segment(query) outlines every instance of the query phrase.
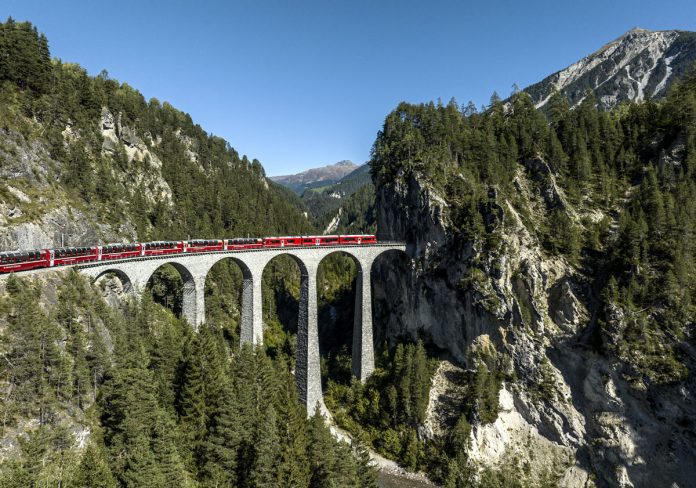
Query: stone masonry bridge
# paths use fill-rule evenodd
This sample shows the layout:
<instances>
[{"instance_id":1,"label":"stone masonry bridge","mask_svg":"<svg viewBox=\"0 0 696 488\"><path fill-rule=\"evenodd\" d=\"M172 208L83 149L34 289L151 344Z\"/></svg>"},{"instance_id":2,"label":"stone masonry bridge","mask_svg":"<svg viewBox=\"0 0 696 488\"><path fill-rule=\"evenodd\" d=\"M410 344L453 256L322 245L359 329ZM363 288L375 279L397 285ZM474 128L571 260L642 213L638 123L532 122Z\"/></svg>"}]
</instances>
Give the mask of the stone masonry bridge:
<instances>
[{"instance_id":1,"label":"stone masonry bridge","mask_svg":"<svg viewBox=\"0 0 696 488\"><path fill-rule=\"evenodd\" d=\"M278 255L290 255L300 268L301 278L297 341L297 357L295 375L300 399L306 405L308 414L312 414L317 404L324 410L321 383L318 329L317 290L317 274L319 265L328 255L338 252L351 256L356 263L357 273L355 316L353 335L352 373L363 382L374 370L374 354L372 320L371 269L376 258L383 253L395 250L405 252L405 245L401 243L380 243L371 245L346 246L292 247L168 255L109 261L76 266L79 272L90 277L95 281L109 273L117 275L123 284L124 290L137 296L144 292L150 278L156 270L165 264L169 264L178 270L183 282L183 317L196 328L205 321L204 291L206 278L211 268L220 261L230 258L238 265L243 275L243 283L240 339L242 343L263 344L262 295L262 274L267 264Z\"/></svg>"}]
</instances>

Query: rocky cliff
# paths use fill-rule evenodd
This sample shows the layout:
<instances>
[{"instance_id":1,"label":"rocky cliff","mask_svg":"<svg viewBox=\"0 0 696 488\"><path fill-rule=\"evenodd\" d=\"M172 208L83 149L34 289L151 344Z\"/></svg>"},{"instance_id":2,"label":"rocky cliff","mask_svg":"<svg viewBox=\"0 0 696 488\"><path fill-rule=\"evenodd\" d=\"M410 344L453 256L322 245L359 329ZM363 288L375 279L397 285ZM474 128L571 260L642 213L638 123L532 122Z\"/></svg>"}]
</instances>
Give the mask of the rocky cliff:
<instances>
[{"instance_id":1,"label":"rocky cliff","mask_svg":"<svg viewBox=\"0 0 696 488\"><path fill-rule=\"evenodd\" d=\"M484 254L470 243L452 239L444 199L422 182L428 179L416 175L381 186L377 194L379 232L404 236L417 265L409 270L397 256L379 266L380 278L374 295L378 313L386 311L376 322L386 323L386 337L391 339L424 337L462 367L474 367L474 352L484 344L492 345L497 353L510 358L516 381L505 383L500 392L500 415L493 424L474 426L470 449L477 462L494 466L514 458L533 465L549 451L563 467L562 486L586 486L595 480L599 486L665 486L676 481L679 486L688 486L693 477L693 431L684 427L692 425L696 412L690 397L694 382L647 391L636 390L625 380L615 358L596 352L591 344L596 304L586 278L564 259L547 257L535 237L528 232L512 202L504 198L494 198L503 234L500 251L484 265L485 273L472 289L462 286L479 272L470 264ZM529 202L535 202L525 175L521 171L516 182Z\"/></svg>"},{"instance_id":2,"label":"rocky cliff","mask_svg":"<svg viewBox=\"0 0 696 488\"><path fill-rule=\"evenodd\" d=\"M646 187L629 186L615 206L604 206L585 188L585 198L568 197L568 183L561 184L556 161L547 162L542 155L521 159L509 167L511 183L485 186L482 194L465 168L474 164L453 156L429 157L426 141L421 149L410 148L411 160L395 163L392 152L380 153L380 141L402 133L401 121L410 119L409 109L399 107L378 138L375 164L376 208L379 235L405 238L413 265L395 255L377 264L374 296L379 340L424 339L438 355L464 370L474 370L487 356L506 373L499 391L499 409L496 421L487 423L474 418L467 448L470 463L497 469L520 467L518 478L534 485L549 477L562 486L691 486L695 475L694 425L696 408L691 400L694 384L693 375L678 374L663 382L650 372L637 373L650 338L646 331L635 350L627 352L618 345L628 339L632 314L649 313L658 318L662 312L658 304L631 311L606 299L604 259L617 240L623 206ZM558 222L549 224L546 217L560 214L583 235L589 235L596 224L606 229L596 250L579 260L569 252L550 252L538 229L549 227L552 236L566 231ZM448 431L447 421L436 414L439 399L457 405L456 382L450 385L452 374L447 368L434 376L427 428L420 433L426 438ZM462 205L451 182L461 180L476 195L473 216L481 220L476 233L459 232ZM680 339L677 356L688 371L694 371L693 350L688 333ZM653 335L656 365L671 359L670 341ZM684 164L684 146L677 156L665 148L653 162L667 158L677 166ZM693 326L691 311L680 318L687 331ZM675 147L652 137L652 146ZM441 181L438 174L445 168L452 173ZM428 120L425 107L416 120ZM512 113L505 116L512 127ZM421 128L427 141L428 127Z\"/></svg>"}]
</instances>

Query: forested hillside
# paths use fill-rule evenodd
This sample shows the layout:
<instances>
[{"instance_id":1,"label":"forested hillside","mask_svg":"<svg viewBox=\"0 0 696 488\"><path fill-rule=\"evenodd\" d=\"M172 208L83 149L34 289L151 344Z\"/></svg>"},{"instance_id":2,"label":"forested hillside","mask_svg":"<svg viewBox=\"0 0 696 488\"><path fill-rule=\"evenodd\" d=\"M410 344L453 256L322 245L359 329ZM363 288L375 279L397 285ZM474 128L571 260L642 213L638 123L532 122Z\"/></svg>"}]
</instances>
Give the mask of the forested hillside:
<instances>
[{"instance_id":1,"label":"forested hillside","mask_svg":"<svg viewBox=\"0 0 696 488\"><path fill-rule=\"evenodd\" d=\"M3 283L0 313L3 364L0 369L3 448L0 452L0 486L23 488L34 486L100 487L247 486L371 486L376 476L368 466L365 448L336 441L319 414L308 419L298 400L291 372L293 357L276 350L272 358L262 348L254 350L231 341L226 328L209 324L194 333L189 325L146 298L140 303L126 303L120 311L106 306L99 289L89 285L82 277L70 270L33 279L11 278Z\"/></svg>"},{"instance_id":2,"label":"forested hillside","mask_svg":"<svg viewBox=\"0 0 696 488\"><path fill-rule=\"evenodd\" d=\"M316 223L317 227L327 233L344 233L348 234L365 233L374 233L376 229L376 222L374 214L374 187L371 180L371 169L369 164L365 164L346 176L338 182L329 186L306 190L302 195L302 200L309 210Z\"/></svg>"},{"instance_id":3,"label":"forested hillside","mask_svg":"<svg viewBox=\"0 0 696 488\"><path fill-rule=\"evenodd\" d=\"M371 486L376 478L363 448L336 441L319 415L308 420L298 403L293 379L294 345L288 310L296 305L293 263L280 259L264 274L267 349L241 349L238 338L240 271L229 262L214 267L206 283L206 325L197 335L177 316L181 307L181 280L175 270L165 266L157 272L142 303L123 301L108 280L96 288L69 271L31 279L10 279L0 284L0 408L3 420L0 455L0 485L11 487L42 486ZM32 25L9 20L0 27L0 234L3 248L49 247L59 245L62 233L69 245L121 240L300 233L313 231L298 196L266 179L260 162L239 156L225 140L206 133L187 115L112 79L104 72L93 78L78 66L50 59L47 40ZM118 309L108 308L104 296Z\"/></svg>"},{"instance_id":4,"label":"forested hillside","mask_svg":"<svg viewBox=\"0 0 696 488\"><path fill-rule=\"evenodd\" d=\"M148 101L135 89L110 78L105 71L93 78L77 65L50 59L47 39L28 23L17 23L10 19L0 26L0 184L0 243L5 248L53 247L60 244L60 234L64 234L71 245L90 244L99 241L166 239L258 235L308 231L312 228L303 214L303 205L292 192L267 180L260 162L240 155L222 138L207 133L186 114L153 98Z\"/></svg>"},{"instance_id":5,"label":"forested hillside","mask_svg":"<svg viewBox=\"0 0 696 488\"><path fill-rule=\"evenodd\" d=\"M696 276L694 272L696 219L696 74L677 82L664 102L625 103L610 112L599 111L591 91L573 111L565 97L556 92L548 102L548 117L536 110L528 94L516 92L506 104L495 96L482 114L450 104L401 104L386 119L374 145L372 165L377 197L375 204L379 234L403 236L416 260L412 271L380 270L386 283L375 291L375 304L384 300L398 304L385 323L390 342L421 337L436 355L443 352L465 370L438 369L436 383L443 385L423 422L413 406L400 428L391 394L382 395L383 376L374 377L375 387L333 394L347 418L338 417L357 433L373 425L362 437L379 449L410 465L424 469L447 486L468 486L476 481L490 486L581 486L591 482L610 487L631 482L635 486L688 485L694 474L693 429L696 413L689 393L694 387L693 325L695 320Z\"/></svg>"},{"instance_id":6,"label":"forested hillside","mask_svg":"<svg viewBox=\"0 0 696 488\"><path fill-rule=\"evenodd\" d=\"M216 264L205 283L206 323L196 335L180 318L181 280L174 268L160 268L141 302L124 300L113 280L91 285L70 271L2 281L0 295L0 409L3 421L0 451L0 486L369 486L375 483L364 445L450 488L474 486L689 486L696 476L694 388L696 300L696 73L675 81L664 101L623 102L607 112L590 91L569 101L563 92L550 93L541 113L528 93L518 92L504 101L495 96L482 112L452 103L400 104L386 119L371 151L371 184L347 191L338 210L323 192L311 221L300 198L266 179L259 161L240 157L224 140L206 133L186 115L102 74L92 78L79 66L50 59L47 40L29 24L10 21L0 25L0 241L3 248L56 246L62 234L70 243L279 233L376 231L381 239L405 239L409 258L393 253L376 262L372 270L376 371L364 385L349 375L356 267L349 257L339 255L322 263L317 280L324 397L336 423L361 442L351 445L335 441L318 415L307 420L297 403L293 377L300 272L292 259L275 259L263 273L264 348L239 348L241 273L234 263Z\"/></svg>"}]
</instances>

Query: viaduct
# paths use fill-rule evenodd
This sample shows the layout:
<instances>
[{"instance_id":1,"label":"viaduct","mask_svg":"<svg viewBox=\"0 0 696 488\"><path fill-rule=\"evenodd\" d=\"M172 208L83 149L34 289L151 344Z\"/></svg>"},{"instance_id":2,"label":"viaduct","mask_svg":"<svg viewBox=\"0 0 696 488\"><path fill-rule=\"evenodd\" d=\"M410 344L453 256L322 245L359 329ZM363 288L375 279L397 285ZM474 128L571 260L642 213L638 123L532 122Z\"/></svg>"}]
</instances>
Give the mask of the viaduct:
<instances>
[{"instance_id":1,"label":"viaduct","mask_svg":"<svg viewBox=\"0 0 696 488\"><path fill-rule=\"evenodd\" d=\"M169 255L102 262L76 266L79 272L90 277L95 281L109 273L117 275L123 284L124 290L137 296L143 293L151 276L162 265L169 264L177 269L183 281L183 316L195 329L205 321L204 290L206 277L211 268L220 260L232 259L241 269L243 277L242 305L240 338L242 343L260 345L263 341L262 292L262 274L267 264L276 256L287 255L292 257L300 269L301 277L295 377L300 398L310 415L318 405L325 412L321 385L317 299L317 274L320 262L330 254L341 252L352 257L357 267L355 318L353 334L352 373L363 382L374 370L374 354L372 320L371 269L376 258L385 252L396 251L405 252L405 245L401 243L381 243L371 245L316 247L293 247Z\"/></svg>"}]
</instances>

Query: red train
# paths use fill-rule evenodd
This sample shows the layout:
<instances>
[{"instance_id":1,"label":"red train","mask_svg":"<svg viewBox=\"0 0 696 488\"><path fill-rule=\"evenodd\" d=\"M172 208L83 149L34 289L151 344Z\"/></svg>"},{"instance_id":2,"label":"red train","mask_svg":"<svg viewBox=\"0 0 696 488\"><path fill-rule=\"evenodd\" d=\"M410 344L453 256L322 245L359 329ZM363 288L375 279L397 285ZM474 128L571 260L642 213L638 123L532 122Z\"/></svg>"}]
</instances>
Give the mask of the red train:
<instances>
[{"instance_id":1,"label":"red train","mask_svg":"<svg viewBox=\"0 0 696 488\"><path fill-rule=\"evenodd\" d=\"M123 243L89 247L69 247L28 251L0 252L0 274L41 268L137 257L193 253L287 247L366 245L378 243L374 235L327 235L323 236L292 236L257 238L209 239L198 239L186 241L159 241L143 243Z\"/></svg>"}]
</instances>

